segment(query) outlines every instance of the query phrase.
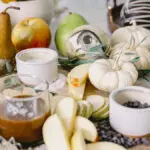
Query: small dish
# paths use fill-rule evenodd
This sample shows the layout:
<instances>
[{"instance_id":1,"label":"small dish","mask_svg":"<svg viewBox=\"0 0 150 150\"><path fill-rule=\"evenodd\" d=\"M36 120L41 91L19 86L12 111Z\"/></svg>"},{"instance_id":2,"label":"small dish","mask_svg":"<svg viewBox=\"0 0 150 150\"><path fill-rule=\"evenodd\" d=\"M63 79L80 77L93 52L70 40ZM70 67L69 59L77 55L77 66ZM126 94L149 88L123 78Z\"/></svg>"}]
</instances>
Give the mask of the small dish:
<instances>
[{"instance_id":1,"label":"small dish","mask_svg":"<svg viewBox=\"0 0 150 150\"><path fill-rule=\"evenodd\" d=\"M131 87L128 87L116 90L113 92L111 94L109 98L110 102L110 123L113 128L120 133L121 133L128 136L136 137L145 136L150 134L150 107L148 108L130 108L122 105L125 103L129 101L138 101L141 103L146 103L150 105L150 89L142 87L133 86L129 86Z\"/></svg>"}]
</instances>

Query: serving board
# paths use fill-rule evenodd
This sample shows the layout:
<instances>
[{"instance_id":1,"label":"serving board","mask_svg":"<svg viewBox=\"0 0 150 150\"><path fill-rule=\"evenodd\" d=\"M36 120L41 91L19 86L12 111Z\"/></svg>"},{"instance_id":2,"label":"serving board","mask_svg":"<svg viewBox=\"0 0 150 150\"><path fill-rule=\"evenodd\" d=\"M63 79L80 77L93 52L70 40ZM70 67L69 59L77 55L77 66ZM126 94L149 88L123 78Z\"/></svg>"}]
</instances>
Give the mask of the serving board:
<instances>
[{"instance_id":1,"label":"serving board","mask_svg":"<svg viewBox=\"0 0 150 150\"><path fill-rule=\"evenodd\" d=\"M87 96L90 95L95 94L100 95L107 98L109 97L109 93L104 92L96 89L96 88L92 86L92 85L88 80L86 87L84 98L85 100ZM143 76L143 74L138 80L136 84L136 85L141 86L147 87L150 88L150 73ZM35 143L32 145L27 145L27 147L29 146L30 148L22 149L23 150L46 150L46 148L44 144L43 145L43 141L38 142L40 143ZM150 150L150 146L140 145L141 146L137 146L129 149L130 150ZM69 96L67 92L67 85L65 86L60 90L58 94L61 95L65 96ZM60 69L59 73L60 72L66 75L67 73L68 72L61 69ZM0 78L0 85L3 79L4 80L6 76L4 76ZM39 146L36 145L41 145ZM34 147L32 148L30 147Z\"/></svg>"}]
</instances>

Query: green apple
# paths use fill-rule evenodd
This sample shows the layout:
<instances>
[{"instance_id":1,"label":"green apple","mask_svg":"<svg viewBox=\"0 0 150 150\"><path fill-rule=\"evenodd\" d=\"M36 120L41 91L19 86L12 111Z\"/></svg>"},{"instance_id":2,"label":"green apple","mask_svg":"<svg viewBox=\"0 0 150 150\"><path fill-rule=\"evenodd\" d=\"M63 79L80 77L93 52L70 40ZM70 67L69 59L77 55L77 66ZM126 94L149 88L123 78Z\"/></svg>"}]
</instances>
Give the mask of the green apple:
<instances>
[{"instance_id":1,"label":"green apple","mask_svg":"<svg viewBox=\"0 0 150 150\"><path fill-rule=\"evenodd\" d=\"M104 119L109 117L109 104L108 100L106 100L105 105L101 108L97 110L97 111L92 114L92 118L98 120Z\"/></svg>"},{"instance_id":2,"label":"green apple","mask_svg":"<svg viewBox=\"0 0 150 150\"><path fill-rule=\"evenodd\" d=\"M68 137L70 137L72 134L74 127L75 120L76 116L77 108L77 104L75 100L69 97L67 97L65 98L59 102L59 104L57 106L56 111L59 117L60 117L66 128L68 133Z\"/></svg>"},{"instance_id":3,"label":"green apple","mask_svg":"<svg viewBox=\"0 0 150 150\"><path fill-rule=\"evenodd\" d=\"M68 54L67 41L69 37L75 28L76 30L76 28L81 26L87 24L88 24L86 20L81 15L77 14L73 14L75 13L71 14L62 20L62 24L61 22L56 31L55 38L55 43L58 50L62 56L68 56Z\"/></svg>"},{"instance_id":4,"label":"green apple","mask_svg":"<svg viewBox=\"0 0 150 150\"><path fill-rule=\"evenodd\" d=\"M90 102L93 106L93 110L94 108L93 112L95 112L103 107L105 103L105 100L102 96L98 95L91 95L87 97L86 100L86 101Z\"/></svg>"},{"instance_id":5,"label":"green apple","mask_svg":"<svg viewBox=\"0 0 150 150\"><path fill-rule=\"evenodd\" d=\"M77 118L76 116L75 129L76 130L81 130L85 139L88 141L92 142L96 142L98 139L98 135L97 130L94 124L89 120L83 117L79 116Z\"/></svg>"},{"instance_id":6,"label":"green apple","mask_svg":"<svg viewBox=\"0 0 150 150\"><path fill-rule=\"evenodd\" d=\"M80 116L82 116L88 118L92 115L93 111L93 107L92 104L86 101L79 101L78 104L78 113L76 113Z\"/></svg>"},{"instance_id":7,"label":"green apple","mask_svg":"<svg viewBox=\"0 0 150 150\"><path fill-rule=\"evenodd\" d=\"M128 150L123 147L117 144L109 142L96 142L98 143L87 144L86 146L86 150Z\"/></svg>"},{"instance_id":8,"label":"green apple","mask_svg":"<svg viewBox=\"0 0 150 150\"><path fill-rule=\"evenodd\" d=\"M83 131L77 130L76 130L71 140L71 146L72 150L86 150L86 146L82 132Z\"/></svg>"},{"instance_id":9,"label":"green apple","mask_svg":"<svg viewBox=\"0 0 150 150\"><path fill-rule=\"evenodd\" d=\"M50 116L46 121L44 124L43 129L43 138L46 145L48 149L49 150L71 150L71 148L69 142L69 138L68 138L66 129L65 129L63 124L59 118L57 114Z\"/></svg>"}]
</instances>

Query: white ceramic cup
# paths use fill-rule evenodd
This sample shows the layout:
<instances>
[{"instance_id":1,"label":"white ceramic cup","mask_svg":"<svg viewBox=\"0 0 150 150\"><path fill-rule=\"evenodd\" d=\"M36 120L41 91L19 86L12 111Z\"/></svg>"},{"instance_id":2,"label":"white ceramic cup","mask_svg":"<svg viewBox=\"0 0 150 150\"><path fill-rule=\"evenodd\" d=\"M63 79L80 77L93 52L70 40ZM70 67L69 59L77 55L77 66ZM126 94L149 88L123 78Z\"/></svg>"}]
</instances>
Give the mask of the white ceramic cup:
<instances>
[{"instance_id":1,"label":"white ceramic cup","mask_svg":"<svg viewBox=\"0 0 150 150\"><path fill-rule=\"evenodd\" d=\"M110 100L110 123L113 128L120 133L121 133L125 135L138 137L139 136L144 136L148 134L150 134L150 108L136 109L138 108L129 108L122 105L123 104L126 102L131 101L139 101L142 103L148 103L150 106L150 89L142 87L130 86L132 87L128 87L116 90L115 91L111 93L109 100Z\"/></svg>"},{"instance_id":2,"label":"white ceramic cup","mask_svg":"<svg viewBox=\"0 0 150 150\"><path fill-rule=\"evenodd\" d=\"M49 82L50 83L51 83L57 79L58 75L58 55L56 52L56 51L46 48L30 48L32 49L27 49L19 52L16 56L17 70L17 74L27 74L36 76Z\"/></svg>"}]
</instances>

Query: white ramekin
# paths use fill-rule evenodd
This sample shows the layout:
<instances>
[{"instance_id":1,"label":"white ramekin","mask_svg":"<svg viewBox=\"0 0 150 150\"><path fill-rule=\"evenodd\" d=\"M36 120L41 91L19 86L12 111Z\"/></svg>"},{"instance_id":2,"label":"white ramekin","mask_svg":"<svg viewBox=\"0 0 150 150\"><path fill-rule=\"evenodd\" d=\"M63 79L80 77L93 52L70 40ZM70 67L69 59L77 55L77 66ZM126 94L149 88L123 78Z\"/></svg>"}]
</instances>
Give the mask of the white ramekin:
<instances>
[{"instance_id":1,"label":"white ramekin","mask_svg":"<svg viewBox=\"0 0 150 150\"><path fill-rule=\"evenodd\" d=\"M16 57L17 69L17 73L20 74L25 74L34 75L51 83L57 79L58 75L58 55L56 52L56 51L46 48L33 48L29 49L26 49L17 53ZM38 61L32 61L36 59L38 59Z\"/></svg>"},{"instance_id":2,"label":"white ramekin","mask_svg":"<svg viewBox=\"0 0 150 150\"><path fill-rule=\"evenodd\" d=\"M141 102L142 103L146 103L150 104L150 89L142 87L131 86L129 87L128 87L116 90L110 94L109 101L110 99L110 123L113 128L120 133L124 134L125 135L138 137L139 136L144 136L148 134L150 134L150 108L136 109L138 108L129 108L122 105L124 103L128 101L132 101L136 100Z\"/></svg>"}]
</instances>

